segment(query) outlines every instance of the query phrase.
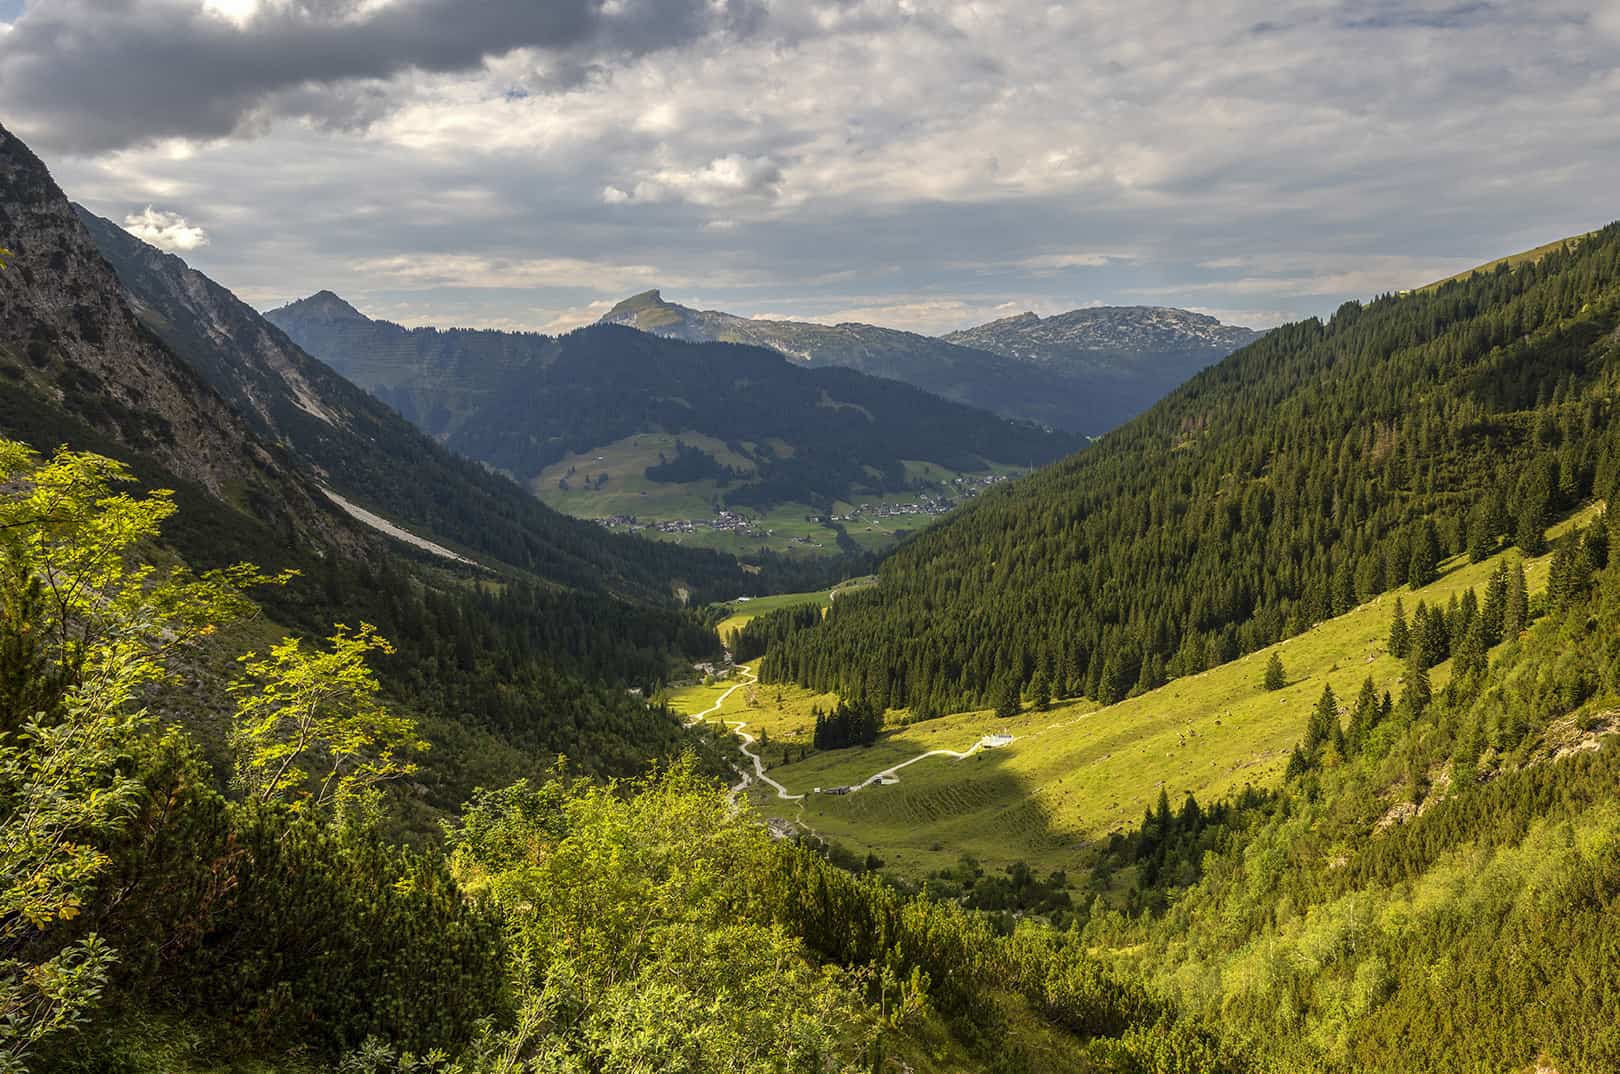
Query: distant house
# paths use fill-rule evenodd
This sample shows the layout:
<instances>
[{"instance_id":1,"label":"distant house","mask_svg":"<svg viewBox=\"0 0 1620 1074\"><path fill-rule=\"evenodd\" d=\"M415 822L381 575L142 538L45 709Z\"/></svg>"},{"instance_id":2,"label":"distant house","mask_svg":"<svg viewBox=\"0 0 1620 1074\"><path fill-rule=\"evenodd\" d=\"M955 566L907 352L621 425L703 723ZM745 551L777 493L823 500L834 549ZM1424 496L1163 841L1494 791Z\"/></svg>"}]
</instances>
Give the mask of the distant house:
<instances>
[{"instance_id":1,"label":"distant house","mask_svg":"<svg viewBox=\"0 0 1620 1074\"><path fill-rule=\"evenodd\" d=\"M988 749L1005 747L1014 741L1014 737L1010 734L998 733L984 736L980 741L981 747Z\"/></svg>"}]
</instances>

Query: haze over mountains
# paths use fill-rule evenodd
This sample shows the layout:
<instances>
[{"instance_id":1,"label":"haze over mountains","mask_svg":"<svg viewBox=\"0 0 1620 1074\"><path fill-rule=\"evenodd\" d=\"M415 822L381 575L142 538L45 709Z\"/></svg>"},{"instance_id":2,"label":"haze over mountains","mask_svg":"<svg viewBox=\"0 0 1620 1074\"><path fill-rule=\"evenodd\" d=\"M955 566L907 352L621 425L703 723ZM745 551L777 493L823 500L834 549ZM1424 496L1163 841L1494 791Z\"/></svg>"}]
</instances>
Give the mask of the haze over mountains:
<instances>
[{"instance_id":1,"label":"haze over mountains","mask_svg":"<svg viewBox=\"0 0 1620 1074\"><path fill-rule=\"evenodd\" d=\"M723 508L768 514L784 508L773 533L880 497L945 504L967 490L963 478L1030 469L1082 447L1082 439L943 399L905 383L836 366L806 368L773 349L742 343L687 342L608 323L557 336L478 330L411 329L367 318L328 291L265 314L295 341L386 402L453 451L505 472L537 494L579 515L626 520L701 523ZM797 533L798 545L830 551L845 543L835 527ZM880 543L896 531L862 529Z\"/></svg>"},{"instance_id":2,"label":"haze over mountains","mask_svg":"<svg viewBox=\"0 0 1620 1074\"><path fill-rule=\"evenodd\" d=\"M770 347L807 364L844 366L906 382L953 400L1095 437L1140 412L1192 374L1263 334L1223 324L1208 316L1157 307L1114 307L1078 310L1044 319L1028 313L937 338L855 322L832 325L784 320L747 318L716 311L697 310L667 301L657 289L624 300L603 316L602 321L685 340L747 342Z\"/></svg>"}]
</instances>

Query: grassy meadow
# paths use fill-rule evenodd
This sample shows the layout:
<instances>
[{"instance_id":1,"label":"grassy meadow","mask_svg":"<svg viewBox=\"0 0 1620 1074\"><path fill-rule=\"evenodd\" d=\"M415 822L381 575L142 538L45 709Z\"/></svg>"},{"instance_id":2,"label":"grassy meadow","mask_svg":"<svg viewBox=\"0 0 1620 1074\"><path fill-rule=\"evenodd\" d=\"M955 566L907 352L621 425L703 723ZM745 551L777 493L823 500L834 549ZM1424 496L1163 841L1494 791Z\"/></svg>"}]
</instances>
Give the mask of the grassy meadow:
<instances>
[{"instance_id":1,"label":"grassy meadow","mask_svg":"<svg viewBox=\"0 0 1620 1074\"><path fill-rule=\"evenodd\" d=\"M1177 803L1187 790L1208 802L1248 785L1276 784L1324 684L1331 685L1343 705L1350 703L1369 674L1379 690L1399 694L1404 664L1384 651L1396 595L1410 614L1419 601L1442 605L1471 586L1481 594L1499 559L1519 555L1511 549L1479 565L1460 555L1442 564L1439 580L1421 590L1390 592L1309 631L1211 670L1105 708L1080 699L1002 719L987 711L954 714L886 731L871 747L812 753L798 761L796 748L809 740L812 707L831 708L836 697L767 683L735 692L718 715L767 733L763 755L773 777L796 793L859 783L877 772L935 749L966 751L986 733L1011 733L1012 744L964 759L927 758L899 772L899 783L844 796L809 795L800 802L786 802L756 788L749 795L761 813L790 819L861 853L875 851L891 871L914 876L952 864L964 853L996 868L1020 859L1044 869L1079 867L1087 843L1133 827L1164 788ZM677 708L691 713L707 708L722 690L695 687L673 699ZM1262 687L1263 671L1273 651L1283 660L1288 686L1270 693ZM1549 555L1525 561L1530 592L1544 589ZM1449 661L1430 671L1434 688L1442 688L1451 674ZM1592 507L1549 531L1554 536L1596 514Z\"/></svg>"}]
</instances>

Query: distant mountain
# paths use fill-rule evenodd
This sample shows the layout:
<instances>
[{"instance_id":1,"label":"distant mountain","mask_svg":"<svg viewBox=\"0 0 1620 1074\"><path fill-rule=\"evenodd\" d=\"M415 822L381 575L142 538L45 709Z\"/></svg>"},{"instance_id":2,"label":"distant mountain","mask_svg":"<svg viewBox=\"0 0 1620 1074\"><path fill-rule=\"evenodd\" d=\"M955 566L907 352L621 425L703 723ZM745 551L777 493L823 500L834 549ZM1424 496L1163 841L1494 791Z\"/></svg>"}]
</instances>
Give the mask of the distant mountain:
<instances>
[{"instance_id":1,"label":"distant mountain","mask_svg":"<svg viewBox=\"0 0 1620 1074\"><path fill-rule=\"evenodd\" d=\"M1259 332L1224 325L1210 317L1179 310L1150 307L1088 309L1043 319L1029 313L938 338L857 323L833 324L745 318L717 311L697 310L666 301L656 289L625 299L601 320L685 340L746 342L769 347L808 364L844 366L909 383L950 399L1071 431L1097 436L1144 409L1195 372L1259 337Z\"/></svg>"},{"instance_id":2,"label":"distant mountain","mask_svg":"<svg viewBox=\"0 0 1620 1074\"><path fill-rule=\"evenodd\" d=\"M1125 376L1178 357L1191 373L1260 338L1264 333L1246 328L1226 325L1211 316L1174 308L1130 306L1085 308L1043 318L1029 312L948 334L942 338L962 346L973 347L1069 373L1085 370Z\"/></svg>"},{"instance_id":3,"label":"distant mountain","mask_svg":"<svg viewBox=\"0 0 1620 1074\"><path fill-rule=\"evenodd\" d=\"M993 465L1028 469L1081 447L1081 440L942 399L908 385L843 368L807 369L773 350L755 346L685 343L615 325L600 325L557 337L520 333L406 328L365 318L335 296L324 292L265 315L296 341L390 403L453 450L488 463L539 492L604 490L636 497L598 498L601 508L570 501L570 510L595 514L649 513L660 498L648 482L678 488L688 516L721 507L762 510L790 502L826 510L839 500L913 490L922 464L957 473L988 473Z\"/></svg>"},{"instance_id":4,"label":"distant mountain","mask_svg":"<svg viewBox=\"0 0 1620 1074\"><path fill-rule=\"evenodd\" d=\"M1067 380L986 351L957 345L924 335L856 323L829 325L806 322L750 319L716 311L700 311L665 301L656 289L624 300L602 317L602 323L625 325L666 337L696 342L740 342L770 348L807 365L848 367L875 376L898 380L951 400L1071 432L1100 433L1113 422Z\"/></svg>"},{"instance_id":5,"label":"distant mountain","mask_svg":"<svg viewBox=\"0 0 1620 1074\"><path fill-rule=\"evenodd\" d=\"M553 512L506 479L448 451L381 402L299 348L284 333L207 276L80 207L77 216L116 273L129 305L139 318L243 417L256 435L283 448L325 486L369 515L368 524L396 527L407 534L492 567L509 567L576 588L606 589L654 600L669 600L673 585L731 594L746 583L738 565L720 556L607 535L597 527ZM311 301L340 323L347 306L328 293Z\"/></svg>"}]
</instances>

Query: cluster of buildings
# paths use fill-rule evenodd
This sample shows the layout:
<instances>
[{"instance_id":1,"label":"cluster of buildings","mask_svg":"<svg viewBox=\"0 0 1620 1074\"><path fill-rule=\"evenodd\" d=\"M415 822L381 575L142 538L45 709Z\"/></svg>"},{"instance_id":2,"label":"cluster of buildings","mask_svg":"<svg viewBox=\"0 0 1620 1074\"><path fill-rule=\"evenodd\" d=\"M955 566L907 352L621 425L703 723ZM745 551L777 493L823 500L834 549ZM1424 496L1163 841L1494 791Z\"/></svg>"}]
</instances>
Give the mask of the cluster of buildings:
<instances>
[{"instance_id":1,"label":"cluster of buildings","mask_svg":"<svg viewBox=\"0 0 1620 1074\"><path fill-rule=\"evenodd\" d=\"M720 510L713 517L704 519L654 520L643 521L632 515L617 515L595 519L598 523L609 529L621 529L633 532L645 530L668 534L687 534L706 530L752 537L769 537L773 531L761 527L757 521L735 512Z\"/></svg>"},{"instance_id":2,"label":"cluster of buildings","mask_svg":"<svg viewBox=\"0 0 1620 1074\"><path fill-rule=\"evenodd\" d=\"M936 516L954 509L962 499L972 498L985 489L1008 480L1007 475L993 474L982 476L960 476L948 482L956 496L923 494L917 501L905 503L870 503L860 504L847 514L830 516L830 521L840 523L854 523L908 516Z\"/></svg>"}]
</instances>

